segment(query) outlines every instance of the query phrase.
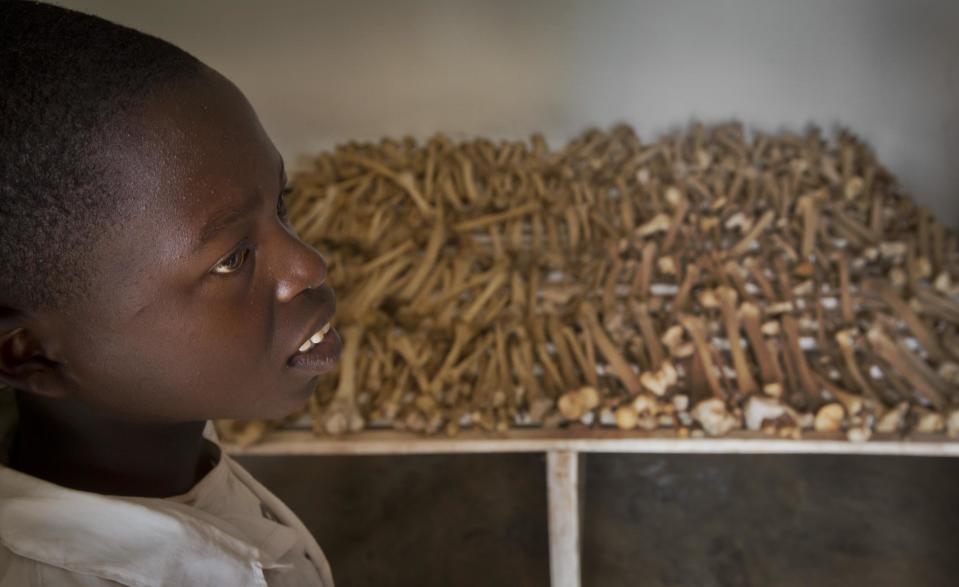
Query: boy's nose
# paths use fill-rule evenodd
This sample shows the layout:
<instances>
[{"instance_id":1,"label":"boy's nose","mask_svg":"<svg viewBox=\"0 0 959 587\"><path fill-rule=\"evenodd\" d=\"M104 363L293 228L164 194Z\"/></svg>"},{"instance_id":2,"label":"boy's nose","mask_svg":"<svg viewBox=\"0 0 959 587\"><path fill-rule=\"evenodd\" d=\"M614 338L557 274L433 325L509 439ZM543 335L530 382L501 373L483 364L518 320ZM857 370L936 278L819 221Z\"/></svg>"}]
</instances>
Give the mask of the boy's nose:
<instances>
[{"instance_id":1,"label":"boy's nose","mask_svg":"<svg viewBox=\"0 0 959 587\"><path fill-rule=\"evenodd\" d=\"M290 235L284 250L285 254L273 262L277 279L277 297L279 301L286 302L295 298L298 294L307 289L317 289L325 283L328 271L326 262L317 250L299 240L295 235Z\"/></svg>"}]
</instances>

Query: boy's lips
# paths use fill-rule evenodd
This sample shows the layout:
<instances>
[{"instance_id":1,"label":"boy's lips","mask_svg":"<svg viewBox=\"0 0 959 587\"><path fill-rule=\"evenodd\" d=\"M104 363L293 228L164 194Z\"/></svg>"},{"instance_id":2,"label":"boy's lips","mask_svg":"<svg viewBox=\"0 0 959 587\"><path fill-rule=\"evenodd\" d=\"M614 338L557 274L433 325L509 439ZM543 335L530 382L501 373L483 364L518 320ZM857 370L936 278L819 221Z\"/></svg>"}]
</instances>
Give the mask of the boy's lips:
<instances>
[{"instance_id":1,"label":"boy's lips","mask_svg":"<svg viewBox=\"0 0 959 587\"><path fill-rule=\"evenodd\" d=\"M335 315L336 305L335 295L330 287L324 284L317 290L319 306L314 312L305 331L295 340L291 354L287 360L287 364L291 365L294 358L307 355L313 355L323 347L330 351L330 344L325 344L327 340L331 342L338 341L339 337L331 326L331 322Z\"/></svg>"}]
</instances>

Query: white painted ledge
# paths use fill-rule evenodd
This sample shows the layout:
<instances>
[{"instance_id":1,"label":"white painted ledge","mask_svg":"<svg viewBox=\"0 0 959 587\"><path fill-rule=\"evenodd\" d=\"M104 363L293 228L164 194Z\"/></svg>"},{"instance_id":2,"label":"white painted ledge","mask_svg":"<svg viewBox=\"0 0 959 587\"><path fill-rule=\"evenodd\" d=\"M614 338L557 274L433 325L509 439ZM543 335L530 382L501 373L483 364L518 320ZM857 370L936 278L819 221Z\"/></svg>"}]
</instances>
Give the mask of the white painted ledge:
<instances>
[{"instance_id":1,"label":"white painted ledge","mask_svg":"<svg viewBox=\"0 0 959 587\"><path fill-rule=\"evenodd\" d=\"M865 442L850 442L839 434L810 433L800 440L787 440L759 433L738 432L719 438L678 438L668 430L647 433L622 431L614 429L588 429L584 427L564 430L516 429L500 434L469 430L452 437L443 435L433 436L390 430L370 430L340 437L316 436L307 430L279 430L270 432L258 443L244 448L224 442L225 448L233 455L364 455L539 452L562 451L592 453L746 454L830 454L959 457L959 442L942 435L915 435L904 439L890 435L878 435Z\"/></svg>"}]
</instances>

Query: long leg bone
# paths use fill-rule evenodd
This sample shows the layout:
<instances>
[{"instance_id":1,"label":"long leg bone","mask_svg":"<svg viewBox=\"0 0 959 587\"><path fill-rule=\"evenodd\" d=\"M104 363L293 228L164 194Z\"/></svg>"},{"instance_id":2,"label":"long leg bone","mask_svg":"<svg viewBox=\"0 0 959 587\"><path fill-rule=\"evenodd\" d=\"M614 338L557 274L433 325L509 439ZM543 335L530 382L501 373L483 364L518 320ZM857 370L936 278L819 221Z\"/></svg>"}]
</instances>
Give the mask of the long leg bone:
<instances>
[{"instance_id":1,"label":"long leg bone","mask_svg":"<svg viewBox=\"0 0 959 587\"><path fill-rule=\"evenodd\" d=\"M731 353L736 374L737 385L741 393L747 396L757 392L757 384L751 372L747 358L740 344L740 318L736 308L737 298L735 291L726 286L720 286L716 292L719 300Z\"/></svg>"},{"instance_id":2,"label":"long leg bone","mask_svg":"<svg viewBox=\"0 0 959 587\"><path fill-rule=\"evenodd\" d=\"M898 346L882 332L878 326L874 326L868 331L867 336L871 346L881 358L885 361L899 374L912 384L920 395L933 406L941 410L946 406L951 391L948 385L926 366L924 362L907 350Z\"/></svg>"},{"instance_id":3,"label":"long leg bone","mask_svg":"<svg viewBox=\"0 0 959 587\"><path fill-rule=\"evenodd\" d=\"M316 422L326 434L335 435L361 430L364 425L364 419L360 414L355 402L356 389L355 384L356 367L359 347L363 334L362 328L356 324L343 329L344 347L340 360L340 379L335 395L331 403L324 409Z\"/></svg>"},{"instance_id":4,"label":"long leg bone","mask_svg":"<svg viewBox=\"0 0 959 587\"><path fill-rule=\"evenodd\" d=\"M680 321L689 334L696 349L696 355L704 370L704 374L710 391L714 397L722 400L726 400L726 395L720 382L706 335L706 331L701 319L693 316L683 314L679 316Z\"/></svg>"},{"instance_id":5,"label":"long leg bone","mask_svg":"<svg viewBox=\"0 0 959 587\"><path fill-rule=\"evenodd\" d=\"M761 378L765 386L772 385L781 385L783 381L783 375L775 354L770 349L761 330L759 310L756 305L747 302L742 305L740 309L741 320L752 351L757 361Z\"/></svg>"},{"instance_id":6,"label":"long leg bone","mask_svg":"<svg viewBox=\"0 0 959 587\"><path fill-rule=\"evenodd\" d=\"M581 316L584 322L584 327L591 335L593 339L609 363L612 370L621 381L631 396L640 393L641 387L638 375L618 350L613 342L609 339L598 320L591 304L584 302L581 306Z\"/></svg>"}]
</instances>

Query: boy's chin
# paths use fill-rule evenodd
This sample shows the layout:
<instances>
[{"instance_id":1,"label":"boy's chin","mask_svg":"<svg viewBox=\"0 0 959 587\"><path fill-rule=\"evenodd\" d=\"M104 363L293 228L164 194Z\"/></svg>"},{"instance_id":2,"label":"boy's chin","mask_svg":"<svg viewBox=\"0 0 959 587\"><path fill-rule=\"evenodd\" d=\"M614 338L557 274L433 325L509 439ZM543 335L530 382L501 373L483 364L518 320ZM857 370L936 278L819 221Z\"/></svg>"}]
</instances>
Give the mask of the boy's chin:
<instances>
[{"instance_id":1,"label":"boy's chin","mask_svg":"<svg viewBox=\"0 0 959 587\"><path fill-rule=\"evenodd\" d=\"M256 420L276 420L284 418L307 408L311 396L316 388L315 381L310 380L309 384L299 388L280 390L268 398L262 398L254 405L236 406L230 411L230 415L221 415L227 412L222 410L219 415L211 419L223 419L243 421Z\"/></svg>"},{"instance_id":2,"label":"boy's chin","mask_svg":"<svg viewBox=\"0 0 959 587\"><path fill-rule=\"evenodd\" d=\"M263 413L252 415L251 418L262 419L280 419L307 407L310 398L316 389L316 385L314 381L310 381L309 384L300 389L288 394L276 398Z\"/></svg>"}]
</instances>

